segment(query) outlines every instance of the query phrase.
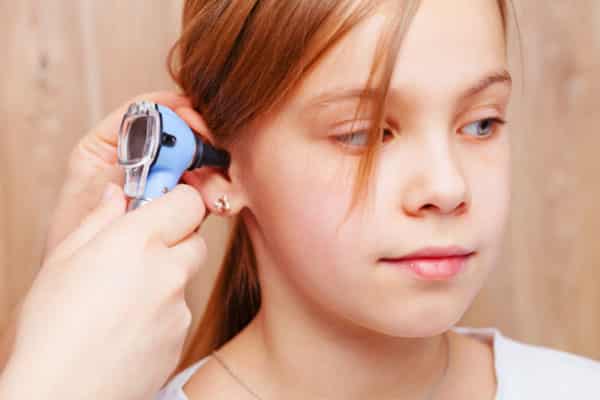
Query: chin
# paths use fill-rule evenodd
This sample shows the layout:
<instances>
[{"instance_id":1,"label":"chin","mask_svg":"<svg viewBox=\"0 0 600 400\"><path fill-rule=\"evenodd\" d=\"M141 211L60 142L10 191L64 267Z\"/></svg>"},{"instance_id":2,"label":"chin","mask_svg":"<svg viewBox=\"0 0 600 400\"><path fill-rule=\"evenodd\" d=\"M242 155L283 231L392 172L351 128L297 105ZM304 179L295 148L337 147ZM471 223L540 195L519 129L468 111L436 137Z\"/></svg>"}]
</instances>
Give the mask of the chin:
<instances>
[{"instance_id":1,"label":"chin","mask_svg":"<svg viewBox=\"0 0 600 400\"><path fill-rule=\"evenodd\" d=\"M409 337L413 338L428 337L439 335L447 331L459 322L468 307L453 301L448 301L447 296L445 302L425 301L421 302L415 301L413 304L393 307L391 311L384 312L384 308L379 308L377 315L371 314L367 321L363 321L362 325L367 326L371 329L385 335L395 337Z\"/></svg>"}]
</instances>

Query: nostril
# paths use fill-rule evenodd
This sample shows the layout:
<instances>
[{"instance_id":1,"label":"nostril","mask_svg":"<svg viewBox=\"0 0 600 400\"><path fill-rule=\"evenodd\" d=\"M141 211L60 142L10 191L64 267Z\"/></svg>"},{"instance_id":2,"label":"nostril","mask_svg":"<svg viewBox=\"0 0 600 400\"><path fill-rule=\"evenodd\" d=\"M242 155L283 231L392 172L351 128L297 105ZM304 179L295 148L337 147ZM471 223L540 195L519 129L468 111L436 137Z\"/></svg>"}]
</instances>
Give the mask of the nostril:
<instances>
[{"instance_id":1,"label":"nostril","mask_svg":"<svg viewBox=\"0 0 600 400\"><path fill-rule=\"evenodd\" d=\"M460 215L464 214L467 210L467 206L466 202L463 201L456 209L455 212L456 215Z\"/></svg>"}]
</instances>

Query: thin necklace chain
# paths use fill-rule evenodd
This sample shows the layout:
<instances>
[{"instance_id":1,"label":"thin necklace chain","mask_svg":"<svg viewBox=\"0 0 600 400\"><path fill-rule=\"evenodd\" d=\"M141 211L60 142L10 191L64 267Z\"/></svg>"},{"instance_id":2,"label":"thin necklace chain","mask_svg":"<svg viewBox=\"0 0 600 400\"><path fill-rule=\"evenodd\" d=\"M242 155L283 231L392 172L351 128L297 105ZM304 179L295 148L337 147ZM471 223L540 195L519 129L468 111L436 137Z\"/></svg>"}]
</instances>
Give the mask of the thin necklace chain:
<instances>
[{"instance_id":1,"label":"thin necklace chain","mask_svg":"<svg viewBox=\"0 0 600 400\"><path fill-rule=\"evenodd\" d=\"M240 378L236 375L217 353L215 349L211 354L220 364L236 382L246 390L250 394L257 400L264 400L255 392ZM450 345L447 333L443 335L447 352L446 363L442 376L436 384L432 388L425 400L432 400L434 395L436 391L444 380L447 374L449 368L450 362Z\"/></svg>"},{"instance_id":2,"label":"thin necklace chain","mask_svg":"<svg viewBox=\"0 0 600 400\"><path fill-rule=\"evenodd\" d=\"M235 379L238 383L239 384L246 389L246 391L250 393L254 398L260 400L264 400L259 396L229 368L222 359L218 356L216 351L212 351L212 355L222 366L229 374L231 377Z\"/></svg>"}]
</instances>

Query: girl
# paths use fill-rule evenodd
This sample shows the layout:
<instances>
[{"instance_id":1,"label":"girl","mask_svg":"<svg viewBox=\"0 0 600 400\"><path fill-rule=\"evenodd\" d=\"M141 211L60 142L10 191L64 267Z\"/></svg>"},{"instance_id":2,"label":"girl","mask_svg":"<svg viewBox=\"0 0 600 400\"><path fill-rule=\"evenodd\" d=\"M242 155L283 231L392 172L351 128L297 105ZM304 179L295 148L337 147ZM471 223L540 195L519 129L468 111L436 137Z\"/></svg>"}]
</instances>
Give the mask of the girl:
<instances>
[{"instance_id":1,"label":"girl","mask_svg":"<svg viewBox=\"0 0 600 400\"><path fill-rule=\"evenodd\" d=\"M471 328L455 326L474 299L494 265L507 217L509 198L509 134L505 125L512 79L507 69L506 32L508 4L503 0L403 1L347 0L187 0L184 7L182 36L174 49L172 73L205 121L207 139L230 152L233 161L227 174L205 168L185 177L210 201L210 211L234 218L234 227L224 262L195 338L176 375L160 392L159 400L248 399L589 399L600 397L600 363L582 357L513 341L493 328Z\"/></svg>"}]
</instances>

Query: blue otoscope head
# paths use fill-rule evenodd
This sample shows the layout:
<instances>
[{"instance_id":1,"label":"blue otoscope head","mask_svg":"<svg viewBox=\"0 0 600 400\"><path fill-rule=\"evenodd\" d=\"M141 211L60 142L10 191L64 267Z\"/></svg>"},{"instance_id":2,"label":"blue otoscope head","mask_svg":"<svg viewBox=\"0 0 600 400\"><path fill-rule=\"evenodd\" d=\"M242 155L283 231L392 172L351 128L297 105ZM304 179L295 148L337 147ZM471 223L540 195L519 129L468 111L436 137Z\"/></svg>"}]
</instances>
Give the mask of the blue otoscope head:
<instances>
[{"instance_id":1,"label":"blue otoscope head","mask_svg":"<svg viewBox=\"0 0 600 400\"><path fill-rule=\"evenodd\" d=\"M128 209L132 210L172 190L179 182L184 172L205 166L228 168L230 163L230 157L227 152L216 148L193 133L190 127L173 111L167 107L150 102L142 101L131 105L123 118L119 133L118 149L119 161L125 172L124 192L131 199Z\"/></svg>"}]
</instances>

